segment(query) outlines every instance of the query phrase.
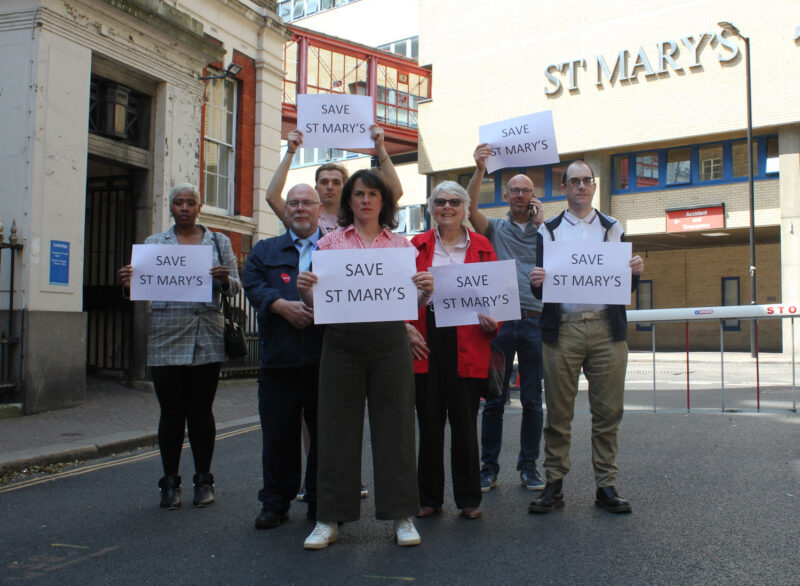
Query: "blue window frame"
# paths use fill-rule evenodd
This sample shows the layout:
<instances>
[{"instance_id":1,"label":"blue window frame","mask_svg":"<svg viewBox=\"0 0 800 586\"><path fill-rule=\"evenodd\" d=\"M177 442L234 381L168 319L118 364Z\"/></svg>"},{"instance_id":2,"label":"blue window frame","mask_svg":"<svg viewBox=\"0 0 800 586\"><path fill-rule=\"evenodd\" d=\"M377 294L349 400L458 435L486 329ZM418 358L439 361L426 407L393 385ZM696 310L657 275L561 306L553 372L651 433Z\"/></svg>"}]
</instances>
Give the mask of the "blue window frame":
<instances>
[{"instance_id":1,"label":"blue window frame","mask_svg":"<svg viewBox=\"0 0 800 586\"><path fill-rule=\"evenodd\" d=\"M740 305L740 281L739 277L722 277L721 282L721 305L726 306L731 306ZM735 319L725 319L723 322L723 330L728 331L741 331L741 320Z\"/></svg>"},{"instance_id":2,"label":"blue window frame","mask_svg":"<svg viewBox=\"0 0 800 586\"><path fill-rule=\"evenodd\" d=\"M619 154L612 157L612 194L621 194L729 183L744 182L748 181L746 144L743 139L731 140ZM778 175L772 160L777 157L777 134L753 137L754 155L754 180L776 179Z\"/></svg>"},{"instance_id":3,"label":"blue window frame","mask_svg":"<svg viewBox=\"0 0 800 586\"><path fill-rule=\"evenodd\" d=\"M636 292L636 309L653 309L654 305L653 300L653 280L640 280ZM653 327L653 322L647 323L636 323L636 331L651 331Z\"/></svg>"}]
</instances>

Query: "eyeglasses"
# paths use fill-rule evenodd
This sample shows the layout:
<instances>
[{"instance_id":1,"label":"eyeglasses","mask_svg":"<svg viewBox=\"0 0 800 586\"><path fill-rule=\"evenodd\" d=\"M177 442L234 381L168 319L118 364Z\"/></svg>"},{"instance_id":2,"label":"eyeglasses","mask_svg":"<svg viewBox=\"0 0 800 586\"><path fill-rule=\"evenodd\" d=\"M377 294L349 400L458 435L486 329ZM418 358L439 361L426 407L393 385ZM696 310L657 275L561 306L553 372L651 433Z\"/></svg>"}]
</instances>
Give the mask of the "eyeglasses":
<instances>
[{"instance_id":1,"label":"eyeglasses","mask_svg":"<svg viewBox=\"0 0 800 586\"><path fill-rule=\"evenodd\" d=\"M319 204L321 202L309 200L292 200L288 201L286 205L291 208L297 208L301 206L308 208L312 207Z\"/></svg>"},{"instance_id":2,"label":"eyeglasses","mask_svg":"<svg viewBox=\"0 0 800 586\"><path fill-rule=\"evenodd\" d=\"M596 183L595 178L591 177L578 178L574 177L567 180L567 184L568 184L574 187L578 187L582 183L587 187Z\"/></svg>"},{"instance_id":3,"label":"eyeglasses","mask_svg":"<svg viewBox=\"0 0 800 586\"><path fill-rule=\"evenodd\" d=\"M533 193L533 190L530 188L519 188L515 187L509 189L509 193L513 195L525 195L527 196Z\"/></svg>"},{"instance_id":4,"label":"eyeglasses","mask_svg":"<svg viewBox=\"0 0 800 586\"><path fill-rule=\"evenodd\" d=\"M433 202L436 207L442 208L449 204L451 208L459 208L463 203L461 199L454 199L436 198Z\"/></svg>"}]
</instances>

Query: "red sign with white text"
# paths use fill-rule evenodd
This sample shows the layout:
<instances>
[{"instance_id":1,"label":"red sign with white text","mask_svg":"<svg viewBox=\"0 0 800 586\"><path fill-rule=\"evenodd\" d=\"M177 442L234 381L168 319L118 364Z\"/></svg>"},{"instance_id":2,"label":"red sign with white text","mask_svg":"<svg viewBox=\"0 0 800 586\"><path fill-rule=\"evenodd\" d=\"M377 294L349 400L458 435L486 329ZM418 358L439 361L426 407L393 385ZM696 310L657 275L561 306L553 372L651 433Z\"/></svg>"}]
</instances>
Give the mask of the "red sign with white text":
<instances>
[{"instance_id":1,"label":"red sign with white text","mask_svg":"<svg viewBox=\"0 0 800 586\"><path fill-rule=\"evenodd\" d=\"M717 206L667 211L667 233L720 229L725 227L724 205Z\"/></svg>"}]
</instances>

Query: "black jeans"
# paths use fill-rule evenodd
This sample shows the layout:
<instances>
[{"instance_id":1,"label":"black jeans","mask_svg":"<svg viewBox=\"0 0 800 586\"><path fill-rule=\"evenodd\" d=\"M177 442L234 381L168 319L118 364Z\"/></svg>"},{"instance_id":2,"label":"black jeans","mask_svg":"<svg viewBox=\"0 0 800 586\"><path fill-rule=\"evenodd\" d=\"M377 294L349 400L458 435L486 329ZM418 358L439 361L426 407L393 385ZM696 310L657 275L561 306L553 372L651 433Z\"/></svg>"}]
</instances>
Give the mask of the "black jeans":
<instances>
[{"instance_id":1,"label":"black jeans","mask_svg":"<svg viewBox=\"0 0 800 586\"><path fill-rule=\"evenodd\" d=\"M158 431L159 447L165 476L178 473L181 452L186 426L194 459L195 470L197 474L209 474L214 447L216 429L212 408L218 382L221 363L210 363L201 365L164 366L151 367L153 383L161 409Z\"/></svg>"},{"instance_id":2,"label":"black jeans","mask_svg":"<svg viewBox=\"0 0 800 586\"><path fill-rule=\"evenodd\" d=\"M262 437L262 454L263 486L258 495L259 500L273 513L280 514L287 512L299 489L302 464L301 433L301 416L305 418L311 439L305 474L306 502L316 503L317 465L317 414L319 371L319 365L309 365L304 367L275 369L260 369L258 395Z\"/></svg>"}]
</instances>

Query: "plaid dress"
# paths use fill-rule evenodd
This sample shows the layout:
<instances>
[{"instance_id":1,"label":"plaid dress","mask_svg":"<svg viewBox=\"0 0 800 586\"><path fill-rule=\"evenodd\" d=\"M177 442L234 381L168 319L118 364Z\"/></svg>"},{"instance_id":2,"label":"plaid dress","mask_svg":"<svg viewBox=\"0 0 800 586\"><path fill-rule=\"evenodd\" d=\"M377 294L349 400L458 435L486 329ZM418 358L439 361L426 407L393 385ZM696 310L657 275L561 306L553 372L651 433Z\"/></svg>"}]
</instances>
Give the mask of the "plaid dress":
<instances>
[{"instance_id":1,"label":"plaid dress","mask_svg":"<svg viewBox=\"0 0 800 586\"><path fill-rule=\"evenodd\" d=\"M230 297L236 295L241 289L236 260L229 238L223 234L216 232L219 253L214 249L214 265L226 265L230 270L228 290L222 291L219 281L213 281L214 303L151 301L147 356L147 366L197 365L226 361L223 335L224 320L219 301L221 293ZM165 232L152 235L145 240L145 244L179 244L173 226ZM214 246L214 233L200 225L204 232L202 245Z\"/></svg>"}]
</instances>

